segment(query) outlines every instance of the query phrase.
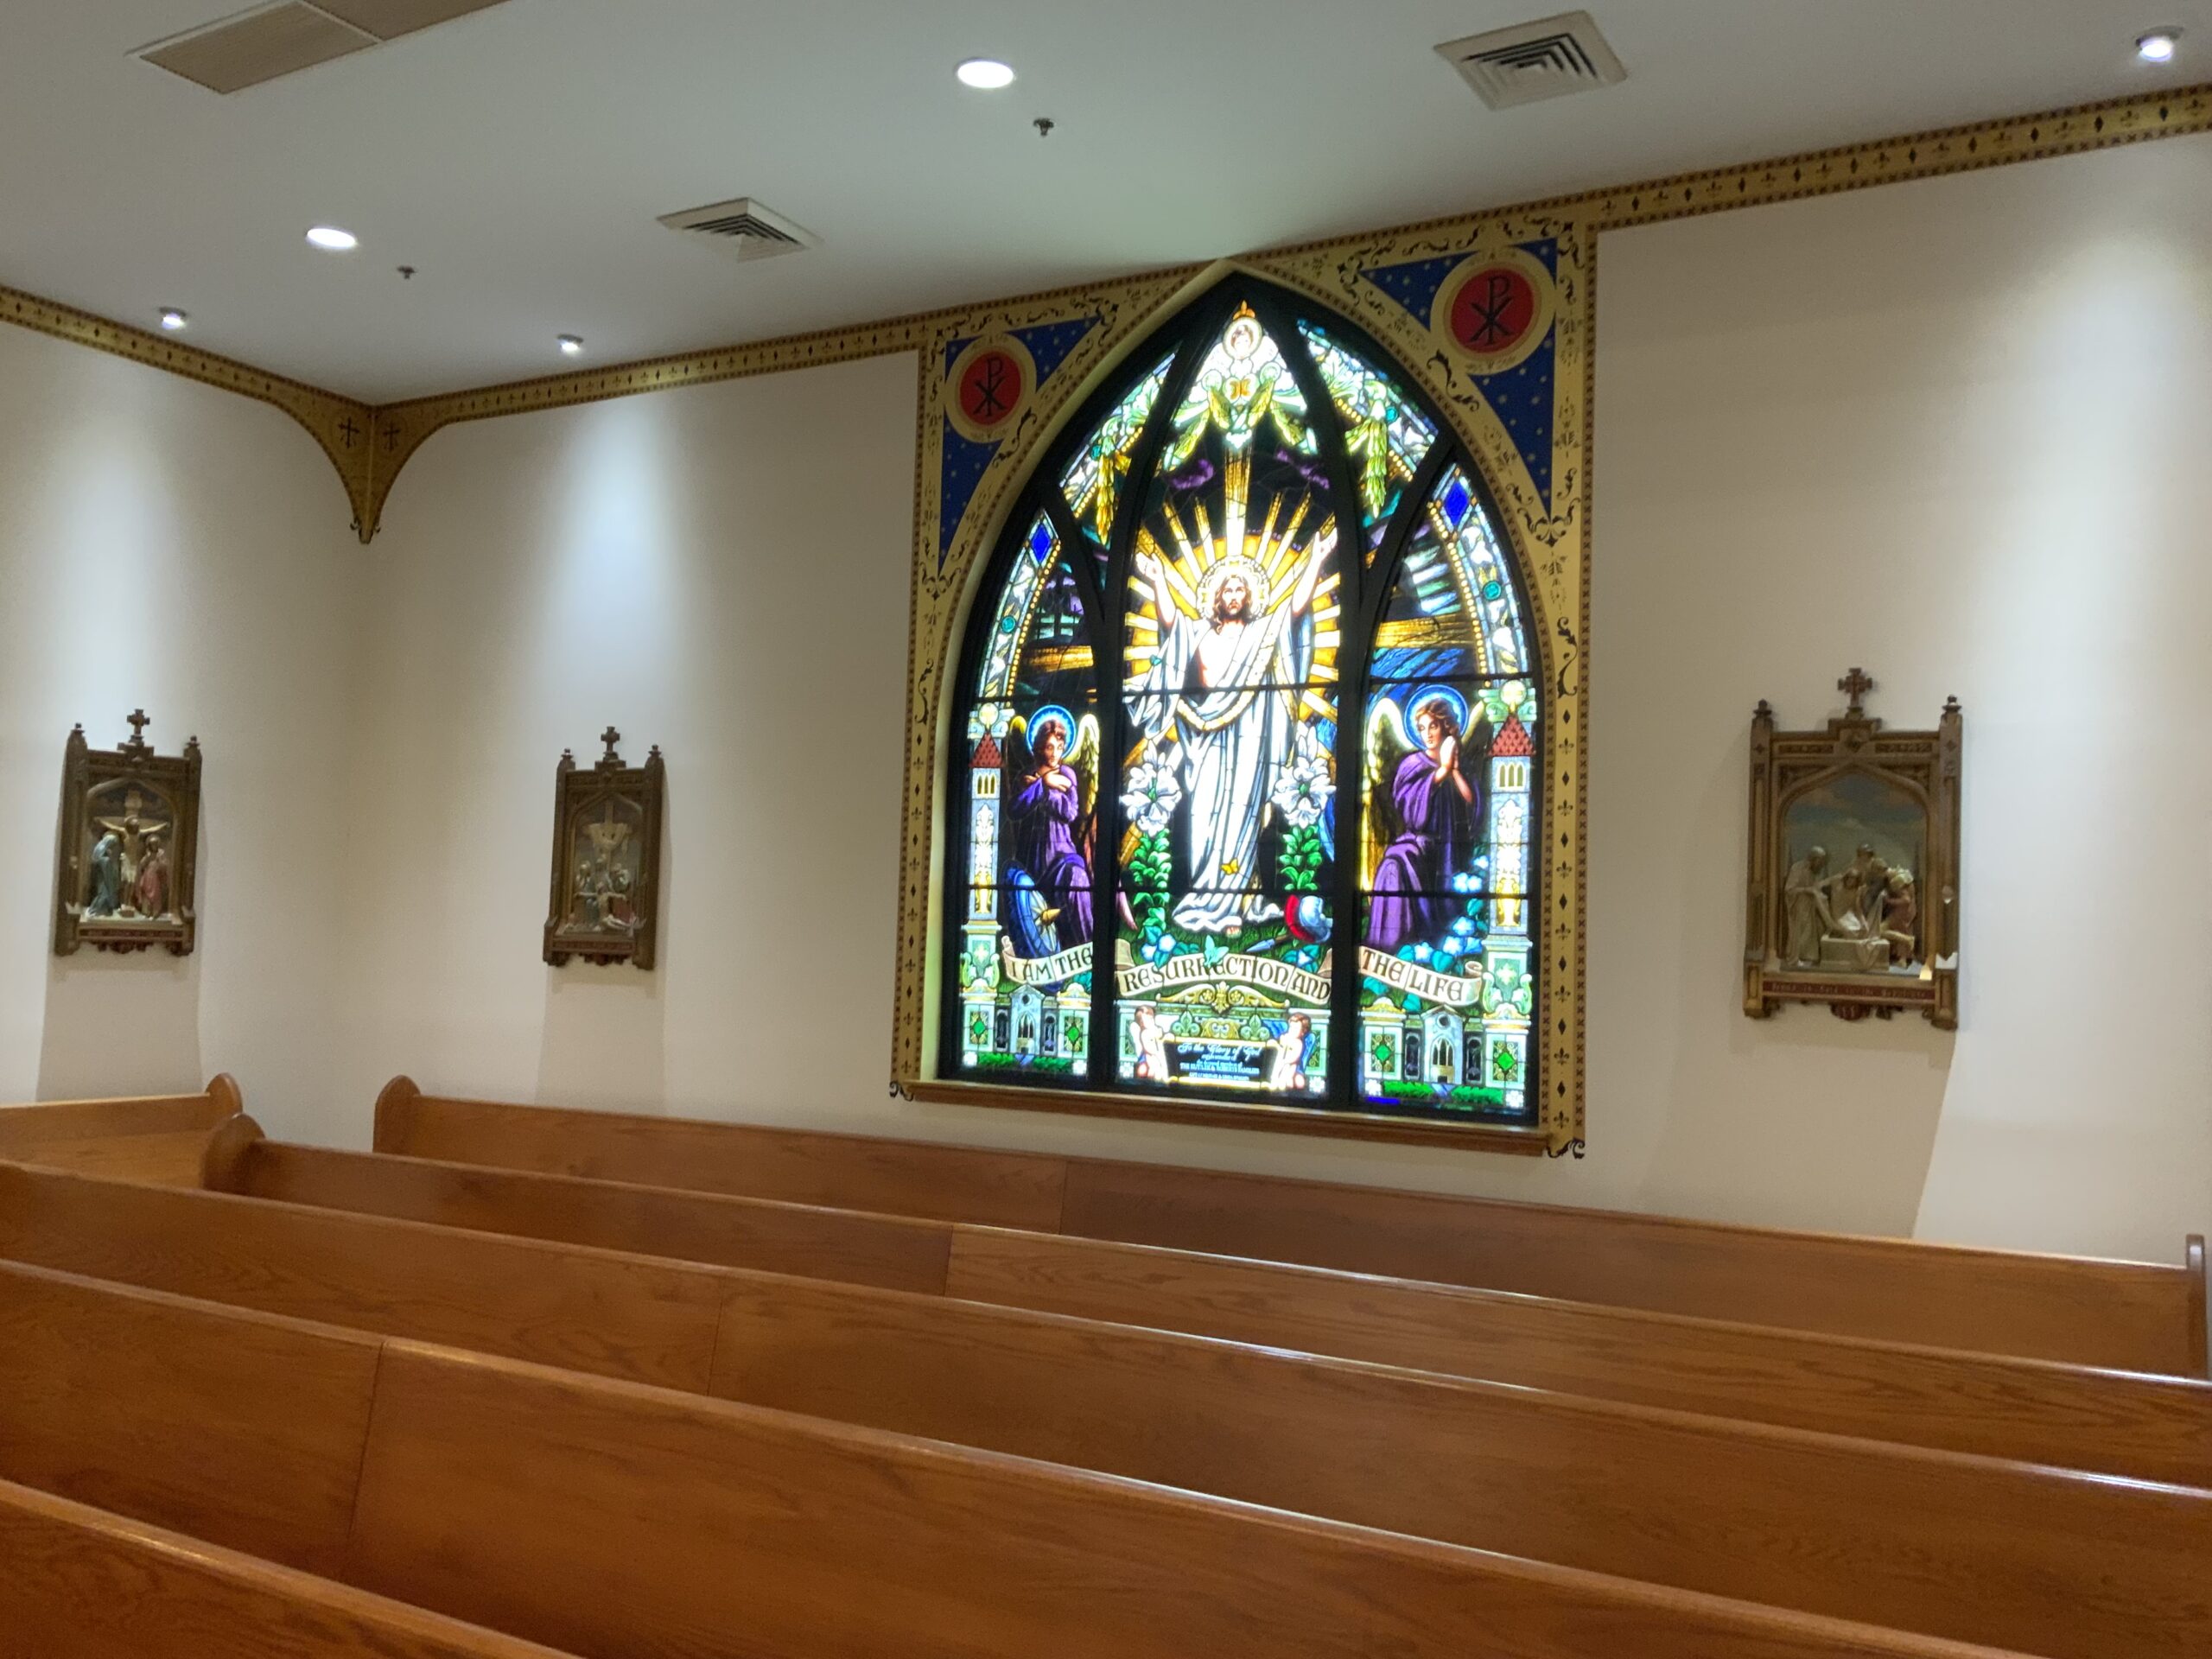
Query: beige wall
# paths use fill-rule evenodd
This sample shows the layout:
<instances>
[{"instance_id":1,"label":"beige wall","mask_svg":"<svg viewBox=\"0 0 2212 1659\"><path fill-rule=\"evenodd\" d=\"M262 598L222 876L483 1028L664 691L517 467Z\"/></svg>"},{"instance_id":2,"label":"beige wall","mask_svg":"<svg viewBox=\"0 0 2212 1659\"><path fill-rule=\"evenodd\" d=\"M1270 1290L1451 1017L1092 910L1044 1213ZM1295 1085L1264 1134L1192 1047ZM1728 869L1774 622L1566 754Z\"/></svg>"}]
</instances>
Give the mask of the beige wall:
<instances>
[{"instance_id":1,"label":"beige wall","mask_svg":"<svg viewBox=\"0 0 2212 1659\"><path fill-rule=\"evenodd\" d=\"M2172 1255L2184 1230L2212 1228L2212 874L2206 861L2212 758L2201 728L2211 701L2212 516L2212 139L2194 138L1618 233L1601 241L1599 290L1591 938L1592 1157L1605 1185L1640 1205L2029 1246ZM1873 712L1924 725L1952 693L1966 706L1961 1030L1953 1039L1912 1020L1848 1027L1813 1008L1753 1024L1736 1011L1747 716L1763 696L1794 724L1840 711L1834 678L1860 662L1882 682Z\"/></svg>"},{"instance_id":2,"label":"beige wall","mask_svg":"<svg viewBox=\"0 0 2212 1659\"><path fill-rule=\"evenodd\" d=\"M0 1100L198 1088L213 1070L230 1067L270 1093L292 1096L314 1086L342 938L336 923L346 874L343 772L351 698L351 602L364 573L335 474L308 435L275 409L25 331L0 327ZM128 734L123 717L142 704L152 717L149 738L170 754L195 733L205 748L200 947L192 957L50 954L56 812L64 739L81 721L94 745L111 747Z\"/></svg>"},{"instance_id":3,"label":"beige wall","mask_svg":"<svg viewBox=\"0 0 2212 1659\"><path fill-rule=\"evenodd\" d=\"M188 496L259 527L223 543L239 572L176 579L177 601L200 615L215 590L300 623L284 636L305 681L357 642L355 762L335 790L349 841L342 980L317 981L327 955L271 953L256 981L302 1031L208 1024L207 1060L241 1070L259 1111L287 1133L360 1144L376 1084L402 1068L438 1090L836 1127L1764 1220L2173 1258L2184 1230L2212 1227L2212 960L2200 944L2212 903L2203 865L2212 761L2193 729L2212 690L2202 539L2212 439L2212 141L2196 138L1607 235L1600 253L1590 920L1590 1155L1559 1162L900 1103L886 1098L912 464L913 359L902 357L461 427L435 437L400 480L376 548L309 583L337 541L334 486L296 434L302 477L227 491L191 480ZM1881 679L1875 712L1919 724L1954 692L1967 707L1963 1025L1955 1038L1910 1020L1847 1027L1812 1008L1755 1025L1738 1011L1745 723L1758 697L1815 723L1852 662ZM669 902L661 971L542 965L552 762L611 722L670 757ZM7 766L32 776L28 913L43 914L56 718L10 700ZM306 906L327 798L315 789L283 798L271 892ZM209 431L182 416L136 439L175 472ZM211 825L229 897L243 849L230 818ZM8 486L6 547L46 549ZM70 584L42 565L34 615L54 614ZM0 982L0 1019L20 1022L36 986ZM89 1073L110 1063L73 1027L60 1045ZM39 929L11 921L6 960L34 955ZM0 625L63 652L6 605ZM209 938L251 937L221 912Z\"/></svg>"}]
</instances>

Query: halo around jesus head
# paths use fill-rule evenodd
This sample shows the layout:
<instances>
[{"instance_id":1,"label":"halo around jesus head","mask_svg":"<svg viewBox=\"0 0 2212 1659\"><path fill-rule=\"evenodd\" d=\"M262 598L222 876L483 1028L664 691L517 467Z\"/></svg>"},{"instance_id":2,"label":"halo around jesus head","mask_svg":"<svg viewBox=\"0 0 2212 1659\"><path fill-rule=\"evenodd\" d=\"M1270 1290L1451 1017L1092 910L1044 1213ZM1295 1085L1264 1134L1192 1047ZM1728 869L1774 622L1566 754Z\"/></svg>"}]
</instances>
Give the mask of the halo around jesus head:
<instances>
[{"instance_id":1,"label":"halo around jesus head","mask_svg":"<svg viewBox=\"0 0 2212 1659\"><path fill-rule=\"evenodd\" d=\"M1199 613L1203 619L1211 620L1214 614L1220 589L1231 576L1242 577L1251 596L1249 615L1254 619L1265 613L1271 605L1270 583L1266 572L1257 562L1243 556L1229 556L1216 562L1201 577L1198 588Z\"/></svg>"}]
</instances>

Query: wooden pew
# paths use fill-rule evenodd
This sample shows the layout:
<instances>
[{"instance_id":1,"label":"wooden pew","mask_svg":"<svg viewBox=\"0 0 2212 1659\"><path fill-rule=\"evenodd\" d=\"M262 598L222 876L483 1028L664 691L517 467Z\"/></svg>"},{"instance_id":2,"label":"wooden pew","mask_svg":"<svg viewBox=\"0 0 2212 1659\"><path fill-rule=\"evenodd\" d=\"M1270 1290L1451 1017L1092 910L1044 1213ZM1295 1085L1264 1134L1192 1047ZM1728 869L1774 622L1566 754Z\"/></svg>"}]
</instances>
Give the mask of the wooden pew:
<instances>
[{"instance_id":1,"label":"wooden pew","mask_svg":"<svg viewBox=\"0 0 2212 1659\"><path fill-rule=\"evenodd\" d=\"M228 1074L218 1074L199 1095L80 1101L0 1107L0 1158L130 1179L185 1185L199 1184L203 1151L213 1129L243 1109L238 1084Z\"/></svg>"},{"instance_id":2,"label":"wooden pew","mask_svg":"<svg viewBox=\"0 0 2212 1659\"><path fill-rule=\"evenodd\" d=\"M698 1369L682 1386L730 1399L825 1416L1480 1548L1790 1605L1818 1605L1829 1551L1843 1535L1881 1540L1930 1467L1928 1458L1890 1447L957 1301L729 1270L642 1264L690 1275L721 1295L684 1299L701 1326L681 1351ZM285 1310L358 1324L372 1305L395 1310L378 1329L410 1335L417 1278L454 1286L453 1255L505 1256L474 1298L474 1331L455 1334L461 1306L448 1297L437 1330L469 1347L510 1352L511 1311L501 1305L517 1256L538 1258L533 1312L542 1317L569 1260L601 1266L595 1253L243 1201L0 1170L0 1211L18 1217L7 1254L74 1265L86 1255L120 1256L171 1290L232 1300L258 1281L210 1264L240 1262L274 1243L289 1262ZM2063 1511L2082 1483L2028 1469L1990 1500L2013 1510L2040 1509L2061 1536L2077 1529ZM319 1306L312 1296L317 1230L381 1236L385 1249L342 1249L338 1265L351 1283ZM1668 1514L1656 1538L1606 1533L1604 1516ZM624 1325L626 1308L580 1295L571 1319ZM603 1366L639 1355L653 1371L667 1370L654 1351L617 1342L599 1351ZM1966 1480L1990 1479L1984 1459L1936 1459ZM1707 1490L1700 1471L1730 1470L1726 1491ZM1595 1520L1583 1504L1600 1486L1609 1500Z\"/></svg>"},{"instance_id":3,"label":"wooden pew","mask_svg":"<svg viewBox=\"0 0 2212 1659\"><path fill-rule=\"evenodd\" d=\"M13 1484L0 1481L0 1653L17 1659L560 1659L552 1650Z\"/></svg>"},{"instance_id":4,"label":"wooden pew","mask_svg":"<svg viewBox=\"0 0 2212 1659\"><path fill-rule=\"evenodd\" d=\"M792 1654L977 1659L1171 1659L1464 1656L1472 1637L1520 1659L1990 1659L1991 1651L1146 1487L1136 1483L397 1340L372 1344L340 1332L18 1266L0 1267L0 1475L66 1496L107 1487L138 1517L210 1538L261 1531L266 1521L245 1492L259 1448L233 1431L264 1414L259 1407L115 1371L113 1355L143 1350L181 1374L239 1373L243 1393L295 1367L325 1368L369 1345L376 1361L351 1408L302 1418L295 1437L356 1460L339 1576L363 1588L594 1659ZM2146 1656L2202 1651L2208 1611L2177 1605L2167 1579L2173 1554L2198 1542L2194 1517L2212 1496L2111 1484L2089 1545L2094 1574L2113 1552L2113 1575L2022 1651L2071 1659L2118 1637ZM314 1484L290 1488L296 1510L267 1553L287 1563L325 1550L323 1495ZM2082 1569L2078 1560L2036 1590L2050 1565L1993 1550L1986 1568L2037 1611ZM149 1484L134 1472L143 1448L162 1433L193 1446L183 1484Z\"/></svg>"},{"instance_id":5,"label":"wooden pew","mask_svg":"<svg viewBox=\"0 0 2212 1659\"><path fill-rule=\"evenodd\" d=\"M2194 1484L2212 1484L2212 1388L2202 1383L1588 1307L1517 1296L999 1230L947 1227L947 1294L972 1300L1775 1424ZM518 1174L270 1143L241 1118L210 1158L210 1179L228 1191L369 1214L397 1214L498 1230L502 1189L518 1192L536 1230L656 1250L650 1225L614 1236L594 1209L610 1195L632 1217L639 1189L582 1179ZM237 1240L175 1288L211 1294L232 1274L265 1280L255 1262L291 1264L275 1278L287 1285L312 1262L334 1280L328 1306L263 1297L256 1305L362 1324L345 1308L375 1310L404 1298L427 1323L380 1327L480 1347L483 1332L439 1309L460 1291L466 1270L446 1261L385 1294L361 1278L389 1246L365 1238L318 1246L296 1213L226 1224ZM715 1345L691 1317L686 1336L664 1350L640 1324L601 1312L563 1323L545 1317L552 1281L513 1252L490 1268L499 1352L699 1388L696 1370L629 1371L594 1356L666 1352L653 1364L696 1367ZM68 1224L68 1203L18 1196L0 1205L0 1250L79 1271L110 1273L118 1263L189 1262L194 1246L125 1216L111 1199ZM715 1217L758 1202L663 1192L659 1211L695 1207L683 1236L725 1267L784 1268L785 1254L749 1250L750 1225L715 1236ZM646 1307L674 1313L683 1293L631 1264ZM826 1235L841 1212L814 1210L815 1227ZM462 1195L449 1210L436 1201L442 1182ZM615 1269L594 1268L607 1295Z\"/></svg>"},{"instance_id":6,"label":"wooden pew","mask_svg":"<svg viewBox=\"0 0 2212 1659\"><path fill-rule=\"evenodd\" d=\"M425 1096L403 1077L387 1085L377 1104L376 1150L433 1159L907 1214L1511 1291L1576 1301L2180 1376L2212 1376L2201 1240L2188 1244L2181 1266L2107 1262L1732 1225L1628 1213L1433 1195L1161 1166L969 1149L881 1139Z\"/></svg>"},{"instance_id":7,"label":"wooden pew","mask_svg":"<svg viewBox=\"0 0 2212 1659\"><path fill-rule=\"evenodd\" d=\"M944 1288L952 1230L948 1224L777 1202L728 1199L688 1192L620 1183L589 1183L590 1203L577 1203L578 1185L572 1179L408 1159L340 1153L266 1141L249 1118L241 1118L210 1143L204 1169L204 1184L213 1189L474 1229L935 1293Z\"/></svg>"}]
</instances>

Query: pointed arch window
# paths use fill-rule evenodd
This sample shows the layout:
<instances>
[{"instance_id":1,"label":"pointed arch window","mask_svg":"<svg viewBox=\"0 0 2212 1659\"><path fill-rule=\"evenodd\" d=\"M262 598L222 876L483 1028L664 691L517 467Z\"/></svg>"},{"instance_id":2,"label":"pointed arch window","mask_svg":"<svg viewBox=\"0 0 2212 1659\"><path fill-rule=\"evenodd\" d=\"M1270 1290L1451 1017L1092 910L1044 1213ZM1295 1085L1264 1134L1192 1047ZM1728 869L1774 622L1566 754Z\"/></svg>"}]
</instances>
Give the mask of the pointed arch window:
<instances>
[{"instance_id":1,"label":"pointed arch window","mask_svg":"<svg viewBox=\"0 0 2212 1659\"><path fill-rule=\"evenodd\" d=\"M1323 1113L1516 1125L1533 1119L1536 796L1543 732L1522 582L1474 460L1370 338L1281 289L1240 280L1198 302L1130 356L1039 466L986 569L961 660L949 802L958 832L948 874L939 1075L957 1079Z\"/></svg>"}]
</instances>

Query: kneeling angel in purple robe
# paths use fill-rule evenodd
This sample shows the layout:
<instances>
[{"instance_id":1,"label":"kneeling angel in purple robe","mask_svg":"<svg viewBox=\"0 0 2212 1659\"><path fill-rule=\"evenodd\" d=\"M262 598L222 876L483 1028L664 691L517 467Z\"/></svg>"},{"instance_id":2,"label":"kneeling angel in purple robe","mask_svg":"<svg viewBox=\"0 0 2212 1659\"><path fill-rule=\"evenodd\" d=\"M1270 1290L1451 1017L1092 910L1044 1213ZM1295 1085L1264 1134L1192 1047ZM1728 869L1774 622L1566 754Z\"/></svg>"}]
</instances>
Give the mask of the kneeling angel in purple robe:
<instances>
[{"instance_id":1,"label":"kneeling angel in purple robe","mask_svg":"<svg viewBox=\"0 0 2212 1659\"><path fill-rule=\"evenodd\" d=\"M1453 876L1467 868L1480 841L1482 817L1481 793L1460 768L1460 736L1457 713L1447 701L1439 696L1422 702L1414 712L1413 728L1423 747L1402 754L1387 781L1377 776L1370 801L1379 831L1392 830L1370 881L1365 944L1392 955L1407 944L1434 940L1447 929L1460 900L1450 893Z\"/></svg>"}]
</instances>

